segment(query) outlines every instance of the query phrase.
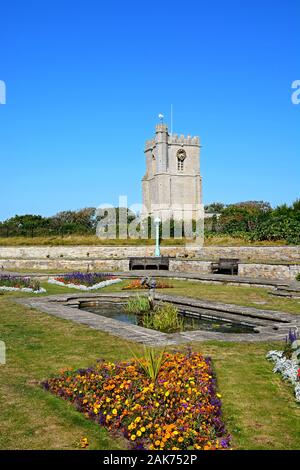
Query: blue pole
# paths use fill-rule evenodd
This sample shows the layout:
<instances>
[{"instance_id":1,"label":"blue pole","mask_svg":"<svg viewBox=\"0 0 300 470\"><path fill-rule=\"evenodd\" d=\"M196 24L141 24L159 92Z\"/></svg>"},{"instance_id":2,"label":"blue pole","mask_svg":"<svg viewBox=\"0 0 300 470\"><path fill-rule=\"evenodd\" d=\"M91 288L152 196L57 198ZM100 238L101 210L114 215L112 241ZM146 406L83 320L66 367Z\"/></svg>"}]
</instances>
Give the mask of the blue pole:
<instances>
[{"instance_id":1,"label":"blue pole","mask_svg":"<svg viewBox=\"0 0 300 470\"><path fill-rule=\"evenodd\" d=\"M156 240L155 253L155 257L159 257L161 256L160 252L159 239L159 231L160 219L158 218L156 218L154 222L155 222L156 234Z\"/></svg>"}]
</instances>

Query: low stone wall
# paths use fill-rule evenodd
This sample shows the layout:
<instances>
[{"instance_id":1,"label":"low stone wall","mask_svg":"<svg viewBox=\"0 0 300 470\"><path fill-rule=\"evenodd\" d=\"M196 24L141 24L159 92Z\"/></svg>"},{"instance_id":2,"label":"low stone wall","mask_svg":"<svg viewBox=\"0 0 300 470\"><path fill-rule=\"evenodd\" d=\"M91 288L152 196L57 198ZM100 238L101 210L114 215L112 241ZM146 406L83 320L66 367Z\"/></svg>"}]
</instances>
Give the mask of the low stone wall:
<instances>
[{"instance_id":1,"label":"low stone wall","mask_svg":"<svg viewBox=\"0 0 300 470\"><path fill-rule=\"evenodd\" d=\"M91 260L98 259L119 259L131 257L136 257L153 256L155 248L154 246L37 246L15 247L0 247L0 259L50 259L65 258L69 260L76 259L74 260L81 259ZM184 253L184 247L176 247L169 246L161 248L162 254L168 256L175 256L179 253Z\"/></svg>"},{"instance_id":2,"label":"low stone wall","mask_svg":"<svg viewBox=\"0 0 300 470\"><path fill-rule=\"evenodd\" d=\"M140 246L136 247L122 246L71 246L39 247L0 247L0 268L7 270L13 269L46 270L56 269L61 270L87 270L114 271L129 271L129 257L138 256L153 256L154 246ZM295 261L300 261L300 247L281 246L277 247L218 247L205 247L196 253L188 252L195 258L183 258L182 255L186 254L184 247L162 247L161 251L163 255L174 257L170 259L170 271L179 272L193 272L201 274L211 274L211 261L220 257L238 258L242 261L246 261L239 264L239 275L245 277L293 280L300 271L300 265L295 264ZM247 263L248 260L263 260L276 262L279 264L261 263ZM207 262L196 258L207 258Z\"/></svg>"},{"instance_id":3,"label":"low stone wall","mask_svg":"<svg viewBox=\"0 0 300 470\"><path fill-rule=\"evenodd\" d=\"M0 259L0 268L7 270L19 270L26 269L34 271L35 270L81 270L85 271L89 270L110 271L129 271L129 259L100 259L96 260L82 259L73 260L61 258L57 259L45 259L31 259L27 260L21 259Z\"/></svg>"},{"instance_id":4,"label":"low stone wall","mask_svg":"<svg viewBox=\"0 0 300 470\"><path fill-rule=\"evenodd\" d=\"M203 247L198 253L199 257L207 258L213 260L220 258L238 258L242 261L253 261L257 260L264 261L273 261L300 262L300 246L243 246L231 247L211 246Z\"/></svg>"},{"instance_id":5,"label":"low stone wall","mask_svg":"<svg viewBox=\"0 0 300 470\"><path fill-rule=\"evenodd\" d=\"M169 263L169 269L170 271L179 272L195 272L203 274L211 274L211 263L210 261L188 260L183 260L177 259L173 260L171 259Z\"/></svg>"},{"instance_id":6,"label":"low stone wall","mask_svg":"<svg viewBox=\"0 0 300 470\"><path fill-rule=\"evenodd\" d=\"M63 259L65 258L47 259L0 259L0 268L7 270L27 269L32 271L37 270L67 270L81 270L85 271L89 270L110 271L129 271L129 261L127 258L119 259L99 259L95 260L87 259ZM244 277L272 279L278 279L294 281L297 274L300 273L300 265L268 264L246 263L239 263L238 275ZM178 272L206 274L211 274L211 262L188 259L170 259L170 271L174 272Z\"/></svg>"},{"instance_id":7,"label":"low stone wall","mask_svg":"<svg viewBox=\"0 0 300 470\"><path fill-rule=\"evenodd\" d=\"M278 279L294 281L297 274L300 273L300 265L267 264L243 263L239 263L238 270L238 275L242 277L273 279ZM170 260L170 271L179 272L206 274L211 274L211 262L207 261L185 260Z\"/></svg>"},{"instance_id":8,"label":"low stone wall","mask_svg":"<svg viewBox=\"0 0 300 470\"><path fill-rule=\"evenodd\" d=\"M256 264L239 264L238 275L244 277L264 278L269 279L278 279L294 281L297 274L300 273L300 265L284 265Z\"/></svg>"},{"instance_id":9,"label":"low stone wall","mask_svg":"<svg viewBox=\"0 0 300 470\"><path fill-rule=\"evenodd\" d=\"M119 259L131 257L146 256L153 256L154 252L154 246L36 246L12 247L0 246L0 260L21 259L25 260L30 259L50 259L65 258L69 260L86 259L86 260L107 259ZM300 262L300 246L253 246L231 247L212 246L185 250L185 246L162 246L161 251L162 255L176 257L185 255L210 260L214 260L221 257L234 258L238 258L242 261L253 261L257 260L266 261L271 261Z\"/></svg>"}]
</instances>

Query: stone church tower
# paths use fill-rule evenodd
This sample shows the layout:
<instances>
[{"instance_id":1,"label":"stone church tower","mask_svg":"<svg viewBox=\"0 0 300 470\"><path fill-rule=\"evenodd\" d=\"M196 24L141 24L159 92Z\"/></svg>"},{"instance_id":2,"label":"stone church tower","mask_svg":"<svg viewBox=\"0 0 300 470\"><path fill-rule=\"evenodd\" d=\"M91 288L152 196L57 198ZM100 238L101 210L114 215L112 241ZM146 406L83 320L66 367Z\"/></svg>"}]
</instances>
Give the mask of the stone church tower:
<instances>
[{"instance_id":1,"label":"stone church tower","mask_svg":"<svg viewBox=\"0 0 300 470\"><path fill-rule=\"evenodd\" d=\"M200 174L200 142L198 137L170 135L166 124L161 123L156 126L156 132L155 136L152 140L146 141L145 147L146 163L146 173L142 180L143 204L142 218L149 216L155 217L159 216L163 221L171 218L178 219L191 218L197 220L201 214L200 207L202 204L202 180Z\"/></svg>"}]
</instances>

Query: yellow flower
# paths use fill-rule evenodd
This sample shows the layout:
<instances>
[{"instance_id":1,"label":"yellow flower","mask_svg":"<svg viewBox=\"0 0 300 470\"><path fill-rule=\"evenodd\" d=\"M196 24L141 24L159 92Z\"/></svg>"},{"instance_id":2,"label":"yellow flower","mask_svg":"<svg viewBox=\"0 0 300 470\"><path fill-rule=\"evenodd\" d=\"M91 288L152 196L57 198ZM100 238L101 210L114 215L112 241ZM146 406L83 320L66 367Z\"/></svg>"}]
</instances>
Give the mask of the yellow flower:
<instances>
[{"instance_id":1,"label":"yellow flower","mask_svg":"<svg viewBox=\"0 0 300 470\"><path fill-rule=\"evenodd\" d=\"M130 438L133 442L136 438L136 435L133 434L133 436L132 434Z\"/></svg>"},{"instance_id":2,"label":"yellow flower","mask_svg":"<svg viewBox=\"0 0 300 470\"><path fill-rule=\"evenodd\" d=\"M117 415L117 409L114 408L112 411L113 416L114 415Z\"/></svg>"},{"instance_id":3,"label":"yellow flower","mask_svg":"<svg viewBox=\"0 0 300 470\"><path fill-rule=\"evenodd\" d=\"M89 445L88 440L86 437L82 437L80 440L80 444L81 448L85 448Z\"/></svg>"},{"instance_id":4,"label":"yellow flower","mask_svg":"<svg viewBox=\"0 0 300 470\"><path fill-rule=\"evenodd\" d=\"M141 427L141 432L145 432L146 431L145 427Z\"/></svg>"},{"instance_id":5,"label":"yellow flower","mask_svg":"<svg viewBox=\"0 0 300 470\"><path fill-rule=\"evenodd\" d=\"M221 398L223 396L219 393L218 393L215 395L219 398Z\"/></svg>"},{"instance_id":6,"label":"yellow flower","mask_svg":"<svg viewBox=\"0 0 300 470\"><path fill-rule=\"evenodd\" d=\"M168 397L170 393L169 391L166 391L165 394L166 397Z\"/></svg>"},{"instance_id":7,"label":"yellow flower","mask_svg":"<svg viewBox=\"0 0 300 470\"><path fill-rule=\"evenodd\" d=\"M155 442L155 446L157 446L157 448L160 444L160 441L158 440L156 441Z\"/></svg>"},{"instance_id":8,"label":"yellow flower","mask_svg":"<svg viewBox=\"0 0 300 470\"><path fill-rule=\"evenodd\" d=\"M143 434L142 433L139 429L136 434L137 434L138 438L139 437Z\"/></svg>"},{"instance_id":9,"label":"yellow flower","mask_svg":"<svg viewBox=\"0 0 300 470\"><path fill-rule=\"evenodd\" d=\"M178 440L178 442L183 442L184 438L183 440L183 437L179 437Z\"/></svg>"},{"instance_id":10,"label":"yellow flower","mask_svg":"<svg viewBox=\"0 0 300 470\"><path fill-rule=\"evenodd\" d=\"M136 424L137 423L141 421L141 417L137 417L135 420Z\"/></svg>"}]
</instances>

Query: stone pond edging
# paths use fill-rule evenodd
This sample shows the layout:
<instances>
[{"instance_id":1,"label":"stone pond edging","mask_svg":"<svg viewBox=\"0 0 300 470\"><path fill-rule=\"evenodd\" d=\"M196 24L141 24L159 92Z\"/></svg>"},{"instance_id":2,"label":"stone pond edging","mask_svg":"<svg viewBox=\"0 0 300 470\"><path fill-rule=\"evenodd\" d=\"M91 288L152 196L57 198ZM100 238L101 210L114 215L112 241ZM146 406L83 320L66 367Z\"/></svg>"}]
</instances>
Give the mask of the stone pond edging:
<instances>
[{"instance_id":1,"label":"stone pond edging","mask_svg":"<svg viewBox=\"0 0 300 470\"><path fill-rule=\"evenodd\" d=\"M154 299L174 302L180 304L184 303L192 308L203 308L214 309L230 316L234 314L242 318L248 319L252 317L254 324L257 317L260 333L247 333L239 334L214 332L201 330L184 332L173 334L167 334L135 325L128 324L83 310L78 309L79 300L109 299L122 300L136 293L119 293L89 294L62 294L36 298L26 297L13 299L13 301L63 319L77 322L121 338L151 346L163 346L210 340L219 340L233 342L250 342L283 340L288 332L289 328L300 327L300 319L295 315L282 312L252 308L210 301L204 301L187 297L156 294ZM273 323L267 326L263 325L271 318Z\"/></svg>"}]
</instances>

